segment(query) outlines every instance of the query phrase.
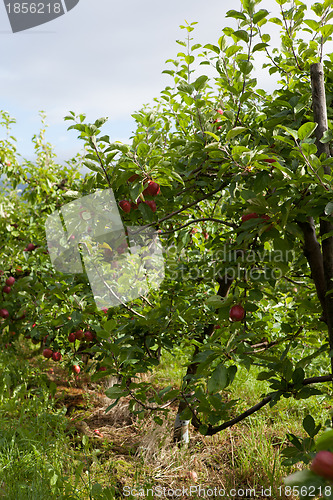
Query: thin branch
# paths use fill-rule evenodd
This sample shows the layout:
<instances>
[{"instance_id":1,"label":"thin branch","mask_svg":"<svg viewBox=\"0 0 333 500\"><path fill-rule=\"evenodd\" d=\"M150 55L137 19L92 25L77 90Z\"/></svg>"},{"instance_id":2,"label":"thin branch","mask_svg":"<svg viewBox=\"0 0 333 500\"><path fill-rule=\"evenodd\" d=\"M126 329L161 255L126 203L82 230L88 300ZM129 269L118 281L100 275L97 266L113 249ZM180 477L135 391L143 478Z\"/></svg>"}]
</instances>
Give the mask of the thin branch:
<instances>
[{"instance_id":1,"label":"thin branch","mask_svg":"<svg viewBox=\"0 0 333 500\"><path fill-rule=\"evenodd\" d=\"M271 401L274 395L275 394L271 394L266 396L263 400L247 410L233 419L215 427L209 425L207 430L206 435L213 435L217 433L238 423L259 410ZM319 383L328 382L332 380L332 375L324 375L326 376L311 377L303 380L303 386L309 385L315 383Z\"/></svg>"},{"instance_id":2,"label":"thin branch","mask_svg":"<svg viewBox=\"0 0 333 500\"><path fill-rule=\"evenodd\" d=\"M155 226L165 221L195 205L208 198L215 194L228 185L229 181L222 184L216 189L212 191L203 197L179 209L156 221L144 226L142 226L136 231L131 234L134 235L148 228L148 227Z\"/></svg>"},{"instance_id":3,"label":"thin branch","mask_svg":"<svg viewBox=\"0 0 333 500\"><path fill-rule=\"evenodd\" d=\"M289 33L289 31L286 18L285 17L285 13L283 9L282 5L280 5L280 8L282 16L284 21L285 27L286 32L291 42L291 46L292 52L294 56L295 60L297 66L300 71L303 71L303 68L300 67L297 56L294 49L293 41L291 37L291 33Z\"/></svg>"},{"instance_id":4,"label":"thin branch","mask_svg":"<svg viewBox=\"0 0 333 500\"><path fill-rule=\"evenodd\" d=\"M106 170L104 166L101 158L96 145L95 141L91 138L91 142L95 151L102 169L105 175L107 181L110 188L112 187L110 179Z\"/></svg>"},{"instance_id":5,"label":"thin branch","mask_svg":"<svg viewBox=\"0 0 333 500\"><path fill-rule=\"evenodd\" d=\"M208 218L204 218L194 219L187 223L181 226L171 230L165 231L163 231L163 234L173 233L194 223L204 221L210 221L220 223L232 228L236 230L237 226L236 224L229 223L225 221L218 219L207 217Z\"/></svg>"}]
</instances>

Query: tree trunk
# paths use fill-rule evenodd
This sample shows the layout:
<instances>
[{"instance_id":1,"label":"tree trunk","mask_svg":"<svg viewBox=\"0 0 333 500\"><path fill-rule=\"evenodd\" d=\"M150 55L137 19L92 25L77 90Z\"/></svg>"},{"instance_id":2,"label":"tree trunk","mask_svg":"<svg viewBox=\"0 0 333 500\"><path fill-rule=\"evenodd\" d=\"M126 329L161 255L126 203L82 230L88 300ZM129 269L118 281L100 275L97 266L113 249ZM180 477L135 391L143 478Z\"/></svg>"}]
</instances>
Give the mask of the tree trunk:
<instances>
[{"instance_id":1,"label":"tree trunk","mask_svg":"<svg viewBox=\"0 0 333 500\"><path fill-rule=\"evenodd\" d=\"M182 420L179 415L186 409L187 405L185 400L181 398L179 405L174 425L173 441L182 444L187 444L189 441L189 428L190 420ZM233 281L233 278L226 276L222 279L218 280L219 285L219 289L217 295L225 298L228 294ZM214 325L209 323L204 329L202 333L196 340L203 343L203 340L214 332ZM195 375L197 369L198 363L193 362L187 367L186 380L186 384L190 383L189 382L190 375ZM192 360L198 354L199 350L198 346L195 346Z\"/></svg>"},{"instance_id":2,"label":"tree trunk","mask_svg":"<svg viewBox=\"0 0 333 500\"><path fill-rule=\"evenodd\" d=\"M320 230L323 264L326 293L325 296L325 317L327 324L330 349L333 352L333 259L333 237L323 238L324 235L333 231L333 225L324 212L320 219ZM310 70L312 89L312 96L314 120L318 125L316 131L316 137L317 155L325 154L326 157L330 156L329 143L324 144L320 142L323 133L328 129L327 114L323 67L321 63L311 64ZM324 173L330 175L332 169L328 166L324 166ZM333 375L333 357L331 357L331 372Z\"/></svg>"}]
</instances>

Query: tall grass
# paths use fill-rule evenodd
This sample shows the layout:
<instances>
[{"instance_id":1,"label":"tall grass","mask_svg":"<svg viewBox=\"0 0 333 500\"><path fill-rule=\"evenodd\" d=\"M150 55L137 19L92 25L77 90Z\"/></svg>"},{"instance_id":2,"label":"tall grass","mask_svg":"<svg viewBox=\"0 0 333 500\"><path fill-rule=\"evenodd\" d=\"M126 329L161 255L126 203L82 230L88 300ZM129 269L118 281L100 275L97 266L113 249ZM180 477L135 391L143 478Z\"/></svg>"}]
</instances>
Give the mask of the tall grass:
<instances>
[{"instance_id":1,"label":"tall grass","mask_svg":"<svg viewBox=\"0 0 333 500\"><path fill-rule=\"evenodd\" d=\"M322 397L313 397L306 400L282 399L272 408L267 406L237 425L211 437L204 437L192 429L188 448L177 448L172 442L172 431L176 408L172 410L161 426L154 423L152 415L143 420L126 418L126 400L120 409L115 408L105 416L100 407L102 439L94 437L92 415L96 410L96 401L92 398L86 408L69 415L60 393L54 399L55 387L47 378L45 361L31 361L26 354L18 349L16 354L7 350L0 352L0 497L10 500L89 499L125 498L124 488L149 489L159 487L179 488L192 486L211 487L215 486L228 492L235 489L256 491L255 499L264 498L264 490L274 498L293 498L283 496L283 478L292 471L303 466L298 464L292 468L282 466L281 452L286 443L286 432L303 435L302 420L310 412L318 422L324 423L328 415L322 409ZM248 371L240 367L230 393L230 398L243 400L236 411L241 411L258 402L267 390L267 385L257 380L257 367ZM176 356L164 352L161 364L150 376L151 383L157 387L165 385L180 386L185 369L182 365L187 354L180 351ZM84 434L78 431L80 421L84 422L89 432ZM117 410L123 413L117 420ZM126 498L136 498L127 494Z\"/></svg>"}]
</instances>

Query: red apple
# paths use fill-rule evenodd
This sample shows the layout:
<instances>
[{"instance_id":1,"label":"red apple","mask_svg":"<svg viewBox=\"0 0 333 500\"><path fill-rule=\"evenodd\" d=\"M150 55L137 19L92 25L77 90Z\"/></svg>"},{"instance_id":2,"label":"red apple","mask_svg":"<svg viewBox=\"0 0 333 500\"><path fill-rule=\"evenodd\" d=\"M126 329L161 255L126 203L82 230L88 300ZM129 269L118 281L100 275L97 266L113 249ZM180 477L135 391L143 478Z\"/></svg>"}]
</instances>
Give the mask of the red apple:
<instances>
[{"instance_id":1,"label":"red apple","mask_svg":"<svg viewBox=\"0 0 333 500\"><path fill-rule=\"evenodd\" d=\"M81 370L79 365L73 365L72 368L73 372L77 374L79 374Z\"/></svg>"},{"instance_id":2,"label":"red apple","mask_svg":"<svg viewBox=\"0 0 333 500\"><path fill-rule=\"evenodd\" d=\"M10 277L6 279L6 285L11 286L15 283L15 278L11 276Z\"/></svg>"},{"instance_id":3,"label":"red apple","mask_svg":"<svg viewBox=\"0 0 333 500\"><path fill-rule=\"evenodd\" d=\"M247 213L249 214L244 214L242 217L242 222L246 222L248 220L252 219L257 218L259 217L257 213Z\"/></svg>"},{"instance_id":4,"label":"red apple","mask_svg":"<svg viewBox=\"0 0 333 500\"><path fill-rule=\"evenodd\" d=\"M218 324L214 326L214 329L221 329L221 326Z\"/></svg>"},{"instance_id":5,"label":"red apple","mask_svg":"<svg viewBox=\"0 0 333 500\"><path fill-rule=\"evenodd\" d=\"M88 332L87 330L84 334L86 342L87 341L92 341L94 338L94 333L88 330Z\"/></svg>"},{"instance_id":6,"label":"red apple","mask_svg":"<svg viewBox=\"0 0 333 500\"><path fill-rule=\"evenodd\" d=\"M5 318L3 319L7 319L9 317L9 313L8 310L3 308L4 309L0 309L0 317Z\"/></svg>"},{"instance_id":7,"label":"red apple","mask_svg":"<svg viewBox=\"0 0 333 500\"><path fill-rule=\"evenodd\" d=\"M123 200L119 202L119 205L121 208L125 213L129 213L131 210L131 202L130 202L126 200Z\"/></svg>"},{"instance_id":8,"label":"red apple","mask_svg":"<svg viewBox=\"0 0 333 500\"><path fill-rule=\"evenodd\" d=\"M53 355L53 351L51 349L47 348L45 348L42 353L44 357L48 359L52 357Z\"/></svg>"},{"instance_id":9,"label":"red apple","mask_svg":"<svg viewBox=\"0 0 333 500\"><path fill-rule=\"evenodd\" d=\"M59 352L53 352L52 357L53 360L59 362L57 361L61 361L62 357L61 353Z\"/></svg>"},{"instance_id":10,"label":"red apple","mask_svg":"<svg viewBox=\"0 0 333 500\"><path fill-rule=\"evenodd\" d=\"M106 315L108 312L108 308L103 308L101 309Z\"/></svg>"},{"instance_id":11,"label":"red apple","mask_svg":"<svg viewBox=\"0 0 333 500\"><path fill-rule=\"evenodd\" d=\"M243 319L245 315L245 311L243 307L241 305L237 304L237 305L232 306L229 312L229 318L234 322L243 320Z\"/></svg>"},{"instance_id":12,"label":"red apple","mask_svg":"<svg viewBox=\"0 0 333 500\"><path fill-rule=\"evenodd\" d=\"M134 210L138 209L138 204L133 202L131 202L131 208Z\"/></svg>"},{"instance_id":13,"label":"red apple","mask_svg":"<svg viewBox=\"0 0 333 500\"><path fill-rule=\"evenodd\" d=\"M216 110L217 112L218 113L221 115L223 115L223 110L220 108L219 108Z\"/></svg>"},{"instance_id":14,"label":"red apple","mask_svg":"<svg viewBox=\"0 0 333 500\"><path fill-rule=\"evenodd\" d=\"M10 286L9 286L4 286L3 288L3 292L8 294L9 292L10 294L11 288Z\"/></svg>"},{"instance_id":15,"label":"red apple","mask_svg":"<svg viewBox=\"0 0 333 500\"><path fill-rule=\"evenodd\" d=\"M106 367L102 366L98 368L98 371L105 371L108 369Z\"/></svg>"},{"instance_id":16,"label":"red apple","mask_svg":"<svg viewBox=\"0 0 333 500\"><path fill-rule=\"evenodd\" d=\"M84 334L83 335L83 330L77 330L75 333L75 338L78 340L82 339L82 338Z\"/></svg>"},{"instance_id":17,"label":"red apple","mask_svg":"<svg viewBox=\"0 0 333 500\"><path fill-rule=\"evenodd\" d=\"M16 273L18 274L22 274L23 272L23 270L21 266L17 266L19 267L16 267Z\"/></svg>"},{"instance_id":18,"label":"red apple","mask_svg":"<svg viewBox=\"0 0 333 500\"><path fill-rule=\"evenodd\" d=\"M68 341L71 342L75 342L76 338L76 336L75 332L71 332L68 336Z\"/></svg>"},{"instance_id":19,"label":"red apple","mask_svg":"<svg viewBox=\"0 0 333 500\"><path fill-rule=\"evenodd\" d=\"M4 271L2 270L0 270L0 275L1 277L4 273Z\"/></svg>"},{"instance_id":20,"label":"red apple","mask_svg":"<svg viewBox=\"0 0 333 500\"><path fill-rule=\"evenodd\" d=\"M25 251L31 251L35 250L36 247L37 246L32 243L30 243L26 246Z\"/></svg>"},{"instance_id":21,"label":"red apple","mask_svg":"<svg viewBox=\"0 0 333 500\"><path fill-rule=\"evenodd\" d=\"M311 471L329 480L333 480L333 453L329 451L323 450L317 453L314 458L312 462L310 467Z\"/></svg>"},{"instance_id":22,"label":"red apple","mask_svg":"<svg viewBox=\"0 0 333 500\"><path fill-rule=\"evenodd\" d=\"M145 203L150 207L153 212L156 212L157 206L156 208L156 204L154 200L146 200Z\"/></svg>"},{"instance_id":23,"label":"red apple","mask_svg":"<svg viewBox=\"0 0 333 500\"><path fill-rule=\"evenodd\" d=\"M155 196L159 194L160 192L160 188L159 184L153 181L149 181L147 188L143 191L143 194L146 195Z\"/></svg>"}]
</instances>

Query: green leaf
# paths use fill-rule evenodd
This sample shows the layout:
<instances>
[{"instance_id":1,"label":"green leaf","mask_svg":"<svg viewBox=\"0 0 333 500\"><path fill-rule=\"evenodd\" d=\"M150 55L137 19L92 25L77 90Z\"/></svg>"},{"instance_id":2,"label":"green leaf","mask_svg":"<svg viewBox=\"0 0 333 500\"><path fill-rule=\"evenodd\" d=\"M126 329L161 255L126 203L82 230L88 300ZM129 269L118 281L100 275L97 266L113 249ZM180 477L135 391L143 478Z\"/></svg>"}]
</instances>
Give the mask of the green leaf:
<instances>
[{"instance_id":1,"label":"green leaf","mask_svg":"<svg viewBox=\"0 0 333 500\"><path fill-rule=\"evenodd\" d=\"M208 131L205 131L205 135L206 134L214 138L216 142L219 142L220 140L219 136L218 136L212 132Z\"/></svg>"},{"instance_id":2,"label":"green leaf","mask_svg":"<svg viewBox=\"0 0 333 500\"><path fill-rule=\"evenodd\" d=\"M228 131L226 139L229 140L234 137L248 130L247 129L246 127L234 127L234 128Z\"/></svg>"},{"instance_id":3,"label":"green leaf","mask_svg":"<svg viewBox=\"0 0 333 500\"><path fill-rule=\"evenodd\" d=\"M298 140L298 133L297 131L290 128L286 126L281 125L277 125L284 130L296 140L297 138Z\"/></svg>"},{"instance_id":4,"label":"green leaf","mask_svg":"<svg viewBox=\"0 0 333 500\"><path fill-rule=\"evenodd\" d=\"M119 399L119 398L127 395L128 394L127 391L126 391L115 385L116 386L114 386L110 388L105 391L106 396L110 398L111 399Z\"/></svg>"},{"instance_id":5,"label":"green leaf","mask_svg":"<svg viewBox=\"0 0 333 500\"><path fill-rule=\"evenodd\" d=\"M280 18L274 17L270 19L269 20L269 21L280 26L282 26L282 22Z\"/></svg>"},{"instance_id":6,"label":"green leaf","mask_svg":"<svg viewBox=\"0 0 333 500\"><path fill-rule=\"evenodd\" d=\"M215 369L212 374L208 381L207 386L207 388L208 392L212 394L218 392L222 390L227 386L228 378L228 373L226 367L222 364L220 363Z\"/></svg>"},{"instance_id":7,"label":"green leaf","mask_svg":"<svg viewBox=\"0 0 333 500\"><path fill-rule=\"evenodd\" d=\"M226 13L225 17L231 17L235 19L239 19L246 20L246 16L241 12L234 10L230 10Z\"/></svg>"},{"instance_id":8,"label":"green leaf","mask_svg":"<svg viewBox=\"0 0 333 500\"><path fill-rule=\"evenodd\" d=\"M329 202L325 207L325 214L329 216L333 214L333 202Z\"/></svg>"},{"instance_id":9,"label":"green leaf","mask_svg":"<svg viewBox=\"0 0 333 500\"><path fill-rule=\"evenodd\" d=\"M333 140L333 135L332 130L328 129L330 130L325 130L320 140L321 143L327 143Z\"/></svg>"},{"instance_id":10,"label":"green leaf","mask_svg":"<svg viewBox=\"0 0 333 500\"><path fill-rule=\"evenodd\" d=\"M215 45L211 44L207 44L203 47L206 48L218 54L220 54L220 48Z\"/></svg>"},{"instance_id":11,"label":"green leaf","mask_svg":"<svg viewBox=\"0 0 333 500\"><path fill-rule=\"evenodd\" d=\"M206 83L208 79L209 78L205 75L201 75L203 76L198 77L196 81L193 84L194 88L198 91L203 89L204 88Z\"/></svg>"},{"instance_id":12,"label":"green leaf","mask_svg":"<svg viewBox=\"0 0 333 500\"><path fill-rule=\"evenodd\" d=\"M239 61L238 64L240 70L244 75L248 75L252 70L253 69L253 65L251 62L242 60L244 61Z\"/></svg>"},{"instance_id":13,"label":"green leaf","mask_svg":"<svg viewBox=\"0 0 333 500\"><path fill-rule=\"evenodd\" d=\"M232 45L226 49L225 53L227 57L231 57L242 48L241 46L237 45Z\"/></svg>"},{"instance_id":14,"label":"green leaf","mask_svg":"<svg viewBox=\"0 0 333 500\"><path fill-rule=\"evenodd\" d=\"M137 155L140 157L146 157L149 152L150 148L150 146L146 143L142 142L138 144L137 151Z\"/></svg>"},{"instance_id":15,"label":"green leaf","mask_svg":"<svg viewBox=\"0 0 333 500\"><path fill-rule=\"evenodd\" d=\"M268 15L270 13L265 9L260 9L259 11L254 14L253 19L253 23L256 24Z\"/></svg>"},{"instance_id":16,"label":"green leaf","mask_svg":"<svg viewBox=\"0 0 333 500\"><path fill-rule=\"evenodd\" d=\"M304 429L310 437L314 437L315 435L315 431L316 427L315 422L312 416L311 415L307 415L303 420L303 427Z\"/></svg>"},{"instance_id":17,"label":"green leaf","mask_svg":"<svg viewBox=\"0 0 333 500\"><path fill-rule=\"evenodd\" d=\"M292 375L292 380L294 384L300 384L303 382L305 375L303 368L299 367L295 369Z\"/></svg>"},{"instance_id":18,"label":"green leaf","mask_svg":"<svg viewBox=\"0 0 333 500\"><path fill-rule=\"evenodd\" d=\"M331 24L327 24L319 28L319 30L324 38L328 38L333 32L333 25Z\"/></svg>"},{"instance_id":19,"label":"green leaf","mask_svg":"<svg viewBox=\"0 0 333 500\"><path fill-rule=\"evenodd\" d=\"M313 154L316 154L317 150L317 148L315 144L309 143L302 143L301 146L302 150L307 157L308 155L308 157Z\"/></svg>"},{"instance_id":20,"label":"green leaf","mask_svg":"<svg viewBox=\"0 0 333 500\"><path fill-rule=\"evenodd\" d=\"M311 135L317 127L317 123L313 122L308 122L304 124L298 129L298 138L301 140L307 139L307 138L311 136Z\"/></svg>"},{"instance_id":21,"label":"green leaf","mask_svg":"<svg viewBox=\"0 0 333 500\"><path fill-rule=\"evenodd\" d=\"M223 300L220 296L216 295L212 296L210 296L205 302L206 305L211 306L215 308L219 308L223 306L224 304Z\"/></svg>"},{"instance_id":22,"label":"green leaf","mask_svg":"<svg viewBox=\"0 0 333 500\"><path fill-rule=\"evenodd\" d=\"M247 31L243 30L236 30L238 31L234 31L233 34L235 37L244 41L247 43L249 42L249 35Z\"/></svg>"},{"instance_id":23,"label":"green leaf","mask_svg":"<svg viewBox=\"0 0 333 500\"><path fill-rule=\"evenodd\" d=\"M269 44L265 43L257 43L253 48L252 52L263 50L264 48L269 46Z\"/></svg>"},{"instance_id":24,"label":"green leaf","mask_svg":"<svg viewBox=\"0 0 333 500\"><path fill-rule=\"evenodd\" d=\"M77 198L78 198L82 195L77 191L71 190L66 190L63 194L64 197Z\"/></svg>"},{"instance_id":25,"label":"green leaf","mask_svg":"<svg viewBox=\"0 0 333 500\"><path fill-rule=\"evenodd\" d=\"M90 161L87 160L82 163L88 168L88 169L97 172L102 172L102 171L101 167L94 163Z\"/></svg>"},{"instance_id":26,"label":"green leaf","mask_svg":"<svg viewBox=\"0 0 333 500\"><path fill-rule=\"evenodd\" d=\"M319 29L320 25L317 21L309 19L305 20L303 20L304 24L305 24L311 28L313 30L317 32Z\"/></svg>"},{"instance_id":27,"label":"green leaf","mask_svg":"<svg viewBox=\"0 0 333 500\"><path fill-rule=\"evenodd\" d=\"M190 94L192 94L194 90L194 87L191 85L185 82L181 82L178 86L179 91L184 92Z\"/></svg>"},{"instance_id":28,"label":"green leaf","mask_svg":"<svg viewBox=\"0 0 333 500\"><path fill-rule=\"evenodd\" d=\"M228 373L228 385L232 383L236 375L237 371L237 366L236 365L232 365L227 368Z\"/></svg>"},{"instance_id":29,"label":"green leaf","mask_svg":"<svg viewBox=\"0 0 333 500\"><path fill-rule=\"evenodd\" d=\"M117 324L116 320L112 319L109 320L103 324L103 328L108 332L110 332L112 331L116 328Z\"/></svg>"}]
</instances>

